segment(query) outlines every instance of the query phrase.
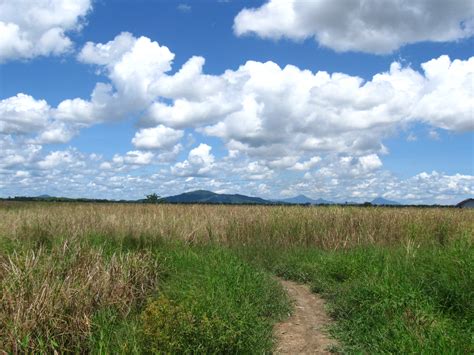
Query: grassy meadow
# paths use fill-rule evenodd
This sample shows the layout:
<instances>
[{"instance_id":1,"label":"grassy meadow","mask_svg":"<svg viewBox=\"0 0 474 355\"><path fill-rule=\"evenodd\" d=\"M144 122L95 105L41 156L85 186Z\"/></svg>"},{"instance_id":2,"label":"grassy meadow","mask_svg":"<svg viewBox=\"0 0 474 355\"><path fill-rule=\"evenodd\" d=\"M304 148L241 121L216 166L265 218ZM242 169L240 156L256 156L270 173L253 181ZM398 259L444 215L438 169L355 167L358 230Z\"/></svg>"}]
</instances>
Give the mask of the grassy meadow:
<instances>
[{"instance_id":1,"label":"grassy meadow","mask_svg":"<svg viewBox=\"0 0 474 355\"><path fill-rule=\"evenodd\" d=\"M474 353L474 211L453 209L269 206L241 206L53 203L1 202L0 207L0 349L9 353L32 352L147 353L203 352L208 353L268 353L274 348L273 325L291 313L291 305L275 276L306 283L328 301L329 313L336 321L330 332L342 345L333 351L353 353Z\"/></svg>"}]
</instances>

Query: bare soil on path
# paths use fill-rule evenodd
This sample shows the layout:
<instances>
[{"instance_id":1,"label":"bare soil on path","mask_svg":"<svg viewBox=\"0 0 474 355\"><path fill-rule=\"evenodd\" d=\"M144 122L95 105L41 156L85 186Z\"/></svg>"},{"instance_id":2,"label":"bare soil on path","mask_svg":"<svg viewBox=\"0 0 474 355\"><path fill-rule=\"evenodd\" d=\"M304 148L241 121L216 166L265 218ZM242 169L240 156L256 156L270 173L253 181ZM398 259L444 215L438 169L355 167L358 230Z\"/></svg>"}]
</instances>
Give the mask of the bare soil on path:
<instances>
[{"instance_id":1,"label":"bare soil on path","mask_svg":"<svg viewBox=\"0 0 474 355\"><path fill-rule=\"evenodd\" d=\"M337 342L329 337L327 333L327 327L333 322L325 310L325 301L316 294L312 293L308 286L290 281L279 279L279 281L287 292L290 298L294 303L294 309L292 315L286 320L276 325L274 330L277 341L276 354L330 354L329 348L336 346Z\"/></svg>"}]
</instances>

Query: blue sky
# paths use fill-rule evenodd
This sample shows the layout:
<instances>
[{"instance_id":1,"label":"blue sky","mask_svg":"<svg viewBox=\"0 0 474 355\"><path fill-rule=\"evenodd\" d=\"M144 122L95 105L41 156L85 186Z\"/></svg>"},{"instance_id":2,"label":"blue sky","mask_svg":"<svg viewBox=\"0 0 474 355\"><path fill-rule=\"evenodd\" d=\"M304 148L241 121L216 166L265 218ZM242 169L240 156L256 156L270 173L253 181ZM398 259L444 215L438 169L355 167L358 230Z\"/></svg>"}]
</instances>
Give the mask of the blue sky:
<instances>
[{"instance_id":1,"label":"blue sky","mask_svg":"<svg viewBox=\"0 0 474 355\"><path fill-rule=\"evenodd\" d=\"M200 188L218 192L241 193L270 198L289 197L299 194L339 201L367 201L379 196L407 203L455 203L474 194L474 38L473 4L469 1L440 2L435 6L424 0L413 1L411 7L394 0L381 7L374 1L305 1L301 0L237 1L160 1L22 0L3 2L0 11L0 196L52 194L71 197L140 198L153 191L163 196Z\"/></svg>"}]
</instances>

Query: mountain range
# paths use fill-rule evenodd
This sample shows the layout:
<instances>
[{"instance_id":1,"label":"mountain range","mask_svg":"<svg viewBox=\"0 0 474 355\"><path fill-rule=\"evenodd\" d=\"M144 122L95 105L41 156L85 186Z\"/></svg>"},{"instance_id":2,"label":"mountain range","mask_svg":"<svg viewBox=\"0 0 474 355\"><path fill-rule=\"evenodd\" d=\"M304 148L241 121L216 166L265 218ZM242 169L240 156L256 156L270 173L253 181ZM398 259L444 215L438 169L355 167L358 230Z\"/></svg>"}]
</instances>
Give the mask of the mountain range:
<instances>
[{"instance_id":1,"label":"mountain range","mask_svg":"<svg viewBox=\"0 0 474 355\"><path fill-rule=\"evenodd\" d=\"M401 204L395 201L388 200L381 197L378 197L371 201L372 206L373 205L399 205Z\"/></svg>"},{"instance_id":2,"label":"mountain range","mask_svg":"<svg viewBox=\"0 0 474 355\"><path fill-rule=\"evenodd\" d=\"M304 195L300 195L289 198L277 200L268 200L258 197L254 197L236 194L219 194L211 191L201 190L196 190L173 196L164 197L163 201L171 203L211 203L234 204L256 204L260 205L281 204L292 204L328 205L333 205L338 203L331 201L320 198L314 199ZM378 197L370 202L373 205L379 205L392 206L399 205L398 202L387 200L381 197Z\"/></svg>"},{"instance_id":3,"label":"mountain range","mask_svg":"<svg viewBox=\"0 0 474 355\"><path fill-rule=\"evenodd\" d=\"M237 194L220 194L209 191L203 190L198 190L194 191L188 192L173 196L165 197L163 200L170 203L200 203L233 204L272 204L272 202L257 197L253 197Z\"/></svg>"},{"instance_id":4,"label":"mountain range","mask_svg":"<svg viewBox=\"0 0 474 355\"><path fill-rule=\"evenodd\" d=\"M232 204L300 204L323 205L328 205L336 204L338 203L320 198L314 199L308 197L304 195L300 195L290 198L275 200L266 200L258 197L254 197L238 194L220 194L205 190L197 190L163 198L163 201L170 203L187 203ZM369 202L373 205L399 205L398 202L385 199L380 196Z\"/></svg>"},{"instance_id":5,"label":"mountain range","mask_svg":"<svg viewBox=\"0 0 474 355\"><path fill-rule=\"evenodd\" d=\"M359 205L362 203L350 202L340 203L327 200L321 198L313 199L304 195L299 195L294 197L282 199L266 199L238 194L220 194L205 190L196 190L171 196L163 197L158 201L170 203L195 203L218 204L257 204L261 205L280 204L322 205L333 205L337 204L346 205ZM45 194L37 196L19 196L6 198L9 200L27 201L74 202L111 202L134 203L148 203L152 202L147 199L129 200L113 200L103 199L75 198L57 197ZM368 204L375 205L396 206L401 204L397 202L385 199L381 197L377 197ZM2 197L0 200L4 200Z\"/></svg>"},{"instance_id":6,"label":"mountain range","mask_svg":"<svg viewBox=\"0 0 474 355\"><path fill-rule=\"evenodd\" d=\"M320 198L315 200L308 197L304 195L299 195L294 197L280 200L277 201L292 204L317 204L315 205L324 204L334 204L334 202L330 201Z\"/></svg>"}]
</instances>

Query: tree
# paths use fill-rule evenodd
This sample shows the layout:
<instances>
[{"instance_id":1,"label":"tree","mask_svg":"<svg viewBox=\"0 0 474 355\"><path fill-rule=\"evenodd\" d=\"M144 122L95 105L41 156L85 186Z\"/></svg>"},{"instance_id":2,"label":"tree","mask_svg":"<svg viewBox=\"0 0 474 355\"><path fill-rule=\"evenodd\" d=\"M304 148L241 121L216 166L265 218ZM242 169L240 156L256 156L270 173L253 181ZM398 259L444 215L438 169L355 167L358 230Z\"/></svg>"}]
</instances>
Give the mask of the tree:
<instances>
[{"instance_id":1,"label":"tree","mask_svg":"<svg viewBox=\"0 0 474 355\"><path fill-rule=\"evenodd\" d=\"M149 203L158 203L161 198L161 197L156 194L157 193L151 193L153 194L146 195L146 202Z\"/></svg>"}]
</instances>

